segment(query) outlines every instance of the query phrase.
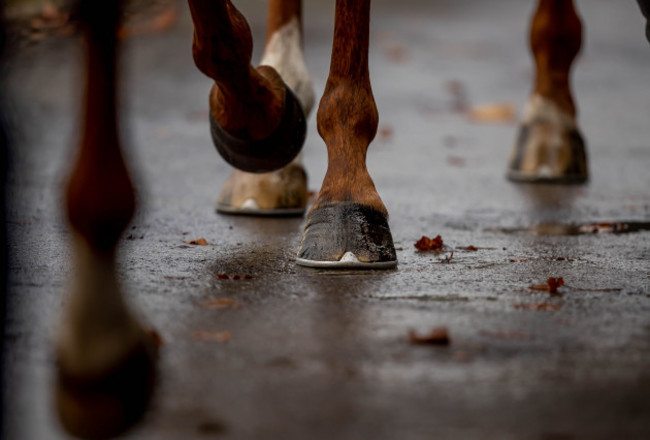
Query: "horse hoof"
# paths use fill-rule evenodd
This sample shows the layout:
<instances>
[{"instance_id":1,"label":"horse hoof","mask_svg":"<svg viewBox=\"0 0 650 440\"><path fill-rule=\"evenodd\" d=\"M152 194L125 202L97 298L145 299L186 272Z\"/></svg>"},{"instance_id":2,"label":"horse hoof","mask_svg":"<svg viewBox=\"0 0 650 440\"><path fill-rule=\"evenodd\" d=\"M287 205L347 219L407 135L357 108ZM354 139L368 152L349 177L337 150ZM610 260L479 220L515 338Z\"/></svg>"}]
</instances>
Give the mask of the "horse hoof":
<instances>
[{"instance_id":1,"label":"horse hoof","mask_svg":"<svg viewBox=\"0 0 650 440\"><path fill-rule=\"evenodd\" d=\"M530 101L515 144L512 151L507 177L511 180L519 182L544 183L584 183L588 178L585 143L573 117L567 113L559 109L556 104L540 96L534 96Z\"/></svg>"},{"instance_id":2,"label":"horse hoof","mask_svg":"<svg viewBox=\"0 0 650 440\"><path fill-rule=\"evenodd\" d=\"M136 423L143 415L148 405L153 391L155 379L155 363L157 352L157 346L153 338L147 335L148 340L135 346L121 362L101 376L83 377L69 375L59 366L55 398L60 421L67 432L79 438L101 439L110 438L120 434Z\"/></svg>"},{"instance_id":3,"label":"horse hoof","mask_svg":"<svg viewBox=\"0 0 650 440\"><path fill-rule=\"evenodd\" d=\"M284 115L277 129L270 135L264 139L258 140L245 140L237 138L224 131L210 113L210 123L213 142L217 150L226 161L237 169L253 173L264 173L279 169L290 163L299 153L303 145L306 133L306 119L298 99L290 88L286 86Z\"/></svg>"},{"instance_id":4,"label":"horse hoof","mask_svg":"<svg viewBox=\"0 0 650 440\"><path fill-rule=\"evenodd\" d=\"M390 269L397 267L397 260L391 233L388 224L386 214L370 207L351 202L340 202L317 208L309 213L296 261L301 266L320 268L347 269Z\"/></svg>"},{"instance_id":5,"label":"horse hoof","mask_svg":"<svg viewBox=\"0 0 650 440\"><path fill-rule=\"evenodd\" d=\"M258 174L247 173L239 170L234 170L224 187L218 199L216 209L219 213L235 215L270 216L300 216L304 214L307 203L307 177L303 165L296 163L292 163L287 166L274 172Z\"/></svg>"}]
</instances>

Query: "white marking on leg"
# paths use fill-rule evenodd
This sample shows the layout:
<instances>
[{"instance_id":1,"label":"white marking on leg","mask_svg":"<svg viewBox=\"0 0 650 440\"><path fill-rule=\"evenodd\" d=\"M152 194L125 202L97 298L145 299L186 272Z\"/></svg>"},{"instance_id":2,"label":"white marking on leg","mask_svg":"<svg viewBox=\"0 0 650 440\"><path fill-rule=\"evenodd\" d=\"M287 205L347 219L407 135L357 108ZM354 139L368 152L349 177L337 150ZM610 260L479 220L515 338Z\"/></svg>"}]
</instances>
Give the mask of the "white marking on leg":
<instances>
[{"instance_id":1,"label":"white marking on leg","mask_svg":"<svg viewBox=\"0 0 650 440\"><path fill-rule=\"evenodd\" d=\"M73 250L75 262L75 277L66 300L65 308L59 330L57 344L59 360L67 373L81 376L100 375L123 359L124 355L142 339L142 330L123 299L116 277L114 263L111 257L99 257L90 248L86 241L78 236L73 236Z\"/></svg>"},{"instance_id":2,"label":"white marking on leg","mask_svg":"<svg viewBox=\"0 0 650 440\"><path fill-rule=\"evenodd\" d=\"M575 128L576 126L575 118L567 112L563 110L553 101L538 94L535 94L530 97L525 106L524 110L523 123L525 124L530 123L536 120L544 120L558 126L563 126L569 128Z\"/></svg>"},{"instance_id":3,"label":"white marking on leg","mask_svg":"<svg viewBox=\"0 0 650 440\"><path fill-rule=\"evenodd\" d=\"M315 101L315 98L312 81L305 63L302 48L302 40L299 19L295 17L279 29L275 31L267 43L261 62L262 65L267 65L276 69L286 83L296 94L302 106L306 116L310 113Z\"/></svg>"}]
</instances>

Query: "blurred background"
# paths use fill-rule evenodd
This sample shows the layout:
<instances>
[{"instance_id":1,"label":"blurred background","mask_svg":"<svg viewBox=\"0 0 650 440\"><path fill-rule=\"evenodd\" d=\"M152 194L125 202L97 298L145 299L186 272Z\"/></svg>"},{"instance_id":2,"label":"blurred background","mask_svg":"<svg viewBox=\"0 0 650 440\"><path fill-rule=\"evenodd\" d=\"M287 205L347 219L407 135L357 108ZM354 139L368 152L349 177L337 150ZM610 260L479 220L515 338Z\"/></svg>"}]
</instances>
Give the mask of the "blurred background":
<instances>
[{"instance_id":1,"label":"blurred background","mask_svg":"<svg viewBox=\"0 0 650 440\"><path fill-rule=\"evenodd\" d=\"M518 185L505 181L505 170L522 107L532 88L533 65L528 46L528 27L535 2L516 0L373 0L371 21L370 76L380 116L379 132L368 153L368 168L389 211L400 267L390 272L329 272L296 267L293 261L305 219L258 219L215 215L214 203L231 170L211 144L206 110L210 81L194 67L191 55L192 26L185 2L173 0L129 1L123 26L120 113L125 153L137 185L139 210L120 247L120 278L130 300L161 334L164 342L158 391L146 419L124 438L150 439L221 438L345 439L446 438L479 439L641 439L650 437L650 232L650 86L650 46L644 36L645 22L635 1L577 0L584 27L583 50L573 69L573 84L591 172L590 183L578 186ZM2 103L12 138L8 183L9 279L4 357L5 433L7 439L65 439L52 407L53 361L51 345L71 268L62 192L76 146L82 88L81 43L64 1L12 0L6 2L8 45ZM319 99L325 86L331 55L334 0L304 0L305 57ZM326 149L316 131L315 110L310 117L304 155L311 190L317 192L326 170ZM261 58L266 21L266 0L235 0L255 35L254 61ZM409 344L408 330L426 331L444 325L452 339L449 347L422 347ZM446 246L442 254L418 253L412 246L420 237L441 234ZM558 297L529 288L559 275L567 283ZM207 300L231 298L240 306L217 311L205 306ZM250 274L250 280L219 279L218 274ZM205 237L209 246L190 246L184 242ZM615 233L617 224L627 224L629 233Z\"/></svg>"}]
</instances>

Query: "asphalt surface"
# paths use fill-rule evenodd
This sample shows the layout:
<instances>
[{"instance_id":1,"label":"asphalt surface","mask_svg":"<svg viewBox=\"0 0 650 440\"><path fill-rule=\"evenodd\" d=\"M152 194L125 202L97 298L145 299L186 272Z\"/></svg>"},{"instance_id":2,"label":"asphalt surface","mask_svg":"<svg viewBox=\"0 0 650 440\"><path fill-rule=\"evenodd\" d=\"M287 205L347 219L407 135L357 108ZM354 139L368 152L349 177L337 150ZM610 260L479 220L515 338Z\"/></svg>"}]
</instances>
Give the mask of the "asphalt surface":
<instances>
[{"instance_id":1,"label":"asphalt surface","mask_svg":"<svg viewBox=\"0 0 650 440\"><path fill-rule=\"evenodd\" d=\"M527 27L533 3L517 0L465 1L375 0L372 10L370 72L380 116L381 132L369 151L368 168L388 209L399 262L398 269L384 272L326 271L297 267L294 261L304 219L263 219L215 215L214 202L230 171L211 145L206 112L210 82L193 67L190 50L191 24L183 3L173 29L125 40L123 111L125 145L139 190L139 211L120 248L120 278L131 302L163 338L158 389L147 418L124 438L166 440L210 438L239 439L641 439L650 438L650 183L650 46L644 37L644 21L635 2L577 1L585 24L585 46L573 74L580 123L588 145L591 181L582 187L515 185L504 178L507 157L516 134L516 123L476 122L457 110L464 98L468 106L510 102L518 114L531 88L531 60L527 47ZM6 342L5 400L6 439L67 439L57 422L52 405L53 364L52 339L71 271L68 229L62 211L62 186L73 156L81 82L79 41L72 37L55 37L22 49L11 63L8 81L14 98L9 111L16 127L9 186L10 278ZM306 1L306 59L320 96L328 72L333 22L333 1ZM316 131L313 113L304 152L311 188L317 189L325 173L326 150ZM265 2L236 1L251 22L259 60L265 25ZM409 343L409 329L424 334L439 325L448 328L449 346L422 346ZM579 234L575 227L600 222L625 222L636 232ZM412 245L421 237L441 234L447 248L440 254L418 253ZM529 289L550 277L564 277L560 296ZM204 308L205 301L217 298L235 299L241 307L218 310ZM200 340L196 332L230 332L230 342ZM209 246L187 246L184 241L203 237ZM220 279L219 274L252 275L251 279Z\"/></svg>"}]
</instances>

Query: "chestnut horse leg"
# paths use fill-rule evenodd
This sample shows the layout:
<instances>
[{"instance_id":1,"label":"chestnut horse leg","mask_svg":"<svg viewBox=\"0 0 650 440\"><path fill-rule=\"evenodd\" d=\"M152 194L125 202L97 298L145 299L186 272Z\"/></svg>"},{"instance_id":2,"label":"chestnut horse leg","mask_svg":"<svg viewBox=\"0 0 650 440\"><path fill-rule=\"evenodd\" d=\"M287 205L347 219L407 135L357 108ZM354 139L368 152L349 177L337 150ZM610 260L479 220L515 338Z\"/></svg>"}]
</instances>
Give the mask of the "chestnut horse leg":
<instances>
[{"instance_id":1,"label":"chestnut horse leg","mask_svg":"<svg viewBox=\"0 0 650 440\"><path fill-rule=\"evenodd\" d=\"M117 54L116 37L121 1L82 0L79 6L85 44L86 78L84 121L78 156L67 186L67 211L72 230L72 249L74 261L75 277L67 298L56 346L58 372L56 402L62 424L72 434L83 437L103 438L115 435L134 423L143 413L153 388L156 345L153 336L144 330L129 308L119 287L115 271L115 249L120 236L130 220L135 208L134 191L120 151L115 99Z\"/></svg>"},{"instance_id":2,"label":"chestnut horse leg","mask_svg":"<svg viewBox=\"0 0 650 440\"><path fill-rule=\"evenodd\" d=\"M194 26L193 55L196 66L215 82L210 94L210 117L212 138L218 151L231 165L248 172L268 172L282 168L294 159L302 147L306 129L305 116L298 99L291 89L287 87L276 70L268 66L252 67L250 63L252 52L252 37L246 20L228 0L188 0Z\"/></svg>"},{"instance_id":3,"label":"chestnut horse leg","mask_svg":"<svg viewBox=\"0 0 650 440\"><path fill-rule=\"evenodd\" d=\"M392 268L398 264L387 219L387 211L377 192L366 167L366 152L377 131L378 115L370 84L368 68L368 48L370 0L336 0L335 28L330 71L324 94L320 102L317 121L319 133L326 143L328 154L328 168L318 197L308 216L297 259L298 264L311 267Z\"/></svg>"},{"instance_id":4,"label":"chestnut horse leg","mask_svg":"<svg viewBox=\"0 0 650 440\"><path fill-rule=\"evenodd\" d=\"M268 173L249 173L235 169L226 183L217 201L217 212L232 214L269 215L303 215L307 202L307 176L299 156L283 169ZM306 116L310 114L314 101L314 93L312 83L303 58L302 31L302 0L269 0L268 21L265 50L260 64L273 67L280 75L289 88L295 92Z\"/></svg>"},{"instance_id":5,"label":"chestnut horse leg","mask_svg":"<svg viewBox=\"0 0 650 440\"><path fill-rule=\"evenodd\" d=\"M572 0L540 0L533 18L530 35L531 46L536 64L536 75L534 91L527 104L517 141L514 146L509 165L508 176L511 180L531 182L581 183L588 179L588 174L584 141L576 122L576 109L570 86L570 72L572 64L580 49L582 37L582 25Z\"/></svg>"}]
</instances>

